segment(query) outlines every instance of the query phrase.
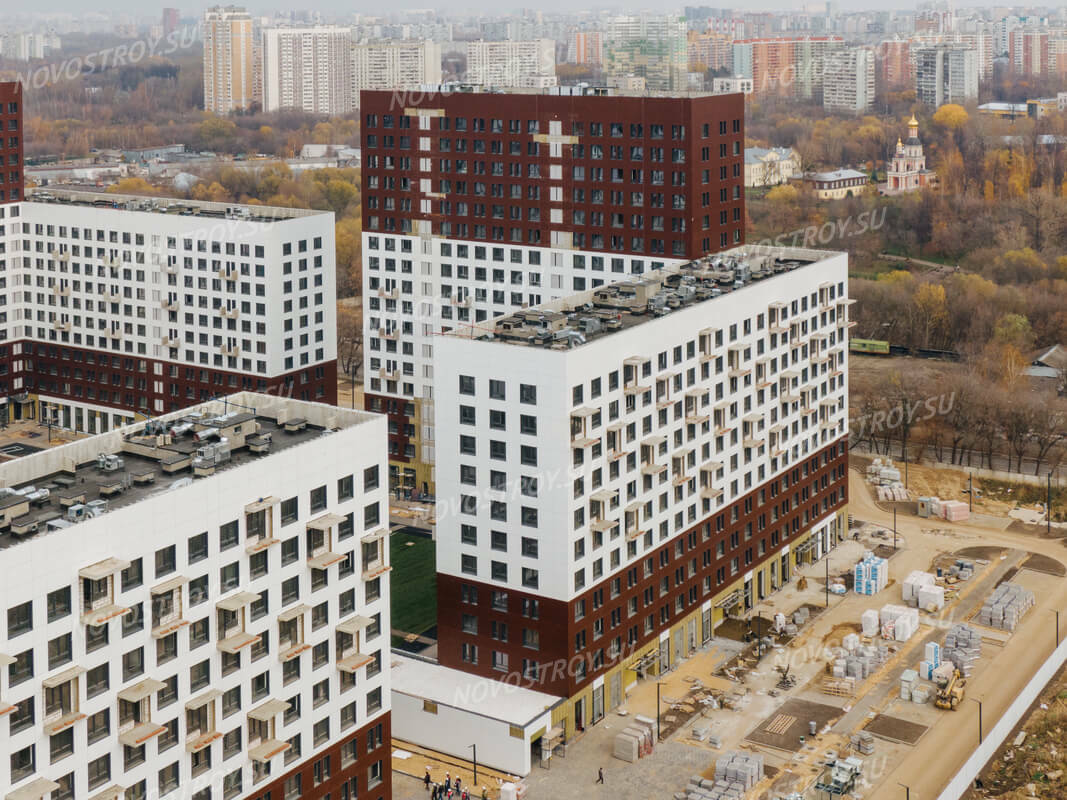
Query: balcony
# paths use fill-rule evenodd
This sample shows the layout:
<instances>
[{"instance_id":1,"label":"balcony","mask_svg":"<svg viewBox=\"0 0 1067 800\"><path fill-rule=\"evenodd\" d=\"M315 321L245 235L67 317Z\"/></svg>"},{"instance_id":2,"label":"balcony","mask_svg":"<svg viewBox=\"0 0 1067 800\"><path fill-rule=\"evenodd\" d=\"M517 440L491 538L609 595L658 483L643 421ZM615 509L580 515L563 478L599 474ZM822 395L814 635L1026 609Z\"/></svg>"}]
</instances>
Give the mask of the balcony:
<instances>
[{"instance_id":1,"label":"balcony","mask_svg":"<svg viewBox=\"0 0 1067 800\"><path fill-rule=\"evenodd\" d=\"M37 778L10 792L5 795L5 800L43 800L56 790L60 788L60 784L54 781L42 777Z\"/></svg>"},{"instance_id":2,"label":"balcony","mask_svg":"<svg viewBox=\"0 0 1067 800\"><path fill-rule=\"evenodd\" d=\"M383 367L379 369L379 377L385 380L395 381L399 379L399 374L398 370Z\"/></svg>"},{"instance_id":3,"label":"balcony","mask_svg":"<svg viewBox=\"0 0 1067 800\"><path fill-rule=\"evenodd\" d=\"M397 340L399 337L399 328L385 328L383 327L378 330L379 337L391 340Z\"/></svg>"},{"instance_id":4,"label":"balcony","mask_svg":"<svg viewBox=\"0 0 1067 800\"><path fill-rule=\"evenodd\" d=\"M240 310L237 306L230 308L225 308L221 309L222 316L229 319L238 319L240 315Z\"/></svg>"},{"instance_id":5,"label":"balcony","mask_svg":"<svg viewBox=\"0 0 1067 800\"><path fill-rule=\"evenodd\" d=\"M55 320L53 323L53 328L58 331L65 332L70 332L72 327L71 323L69 321Z\"/></svg>"},{"instance_id":6,"label":"balcony","mask_svg":"<svg viewBox=\"0 0 1067 800\"><path fill-rule=\"evenodd\" d=\"M60 284L58 283L53 286L53 292L56 297L69 297L71 293L71 289L69 284Z\"/></svg>"},{"instance_id":7,"label":"balcony","mask_svg":"<svg viewBox=\"0 0 1067 800\"><path fill-rule=\"evenodd\" d=\"M182 617L181 589L189 580L182 576L177 576L152 588L151 593L153 600L153 626L151 633L152 639L159 639L176 632L190 623ZM165 601L169 601L169 606Z\"/></svg>"},{"instance_id":8,"label":"balcony","mask_svg":"<svg viewBox=\"0 0 1067 800\"><path fill-rule=\"evenodd\" d=\"M175 337L164 336L161 340L162 346L172 349L179 348L181 343L179 338Z\"/></svg>"},{"instance_id":9,"label":"balcony","mask_svg":"<svg viewBox=\"0 0 1067 800\"><path fill-rule=\"evenodd\" d=\"M374 661L372 656L362 653L358 645L361 632L374 621L368 617L359 615L352 615L341 622L335 627L340 637L349 637L350 644L343 647L338 643L337 650L337 665L339 670L351 674Z\"/></svg>"},{"instance_id":10,"label":"balcony","mask_svg":"<svg viewBox=\"0 0 1067 800\"><path fill-rule=\"evenodd\" d=\"M720 331L714 328L706 328L699 331L699 344L700 362L704 363L712 361L717 357L718 352L715 346L715 340L716 336Z\"/></svg>"},{"instance_id":11,"label":"balcony","mask_svg":"<svg viewBox=\"0 0 1067 800\"><path fill-rule=\"evenodd\" d=\"M394 300L398 298L398 290L395 286L391 288L387 288L383 287L379 288L377 294L379 298L388 299L392 299Z\"/></svg>"},{"instance_id":12,"label":"balcony","mask_svg":"<svg viewBox=\"0 0 1067 800\"><path fill-rule=\"evenodd\" d=\"M177 264L173 264L167 263L162 266L162 271L168 274L174 275L178 274L179 268Z\"/></svg>"},{"instance_id":13,"label":"balcony","mask_svg":"<svg viewBox=\"0 0 1067 800\"><path fill-rule=\"evenodd\" d=\"M284 662L290 661L309 649L310 645L304 642L304 615L312 609L307 604L300 604L286 610L278 615L279 629L279 661Z\"/></svg>"},{"instance_id":14,"label":"balcony","mask_svg":"<svg viewBox=\"0 0 1067 800\"><path fill-rule=\"evenodd\" d=\"M80 570L78 577L89 585L83 585L81 624L98 626L129 613L129 608L117 605L114 601L114 575L130 566L130 562L116 558L108 558Z\"/></svg>"},{"instance_id":15,"label":"balcony","mask_svg":"<svg viewBox=\"0 0 1067 800\"><path fill-rule=\"evenodd\" d=\"M708 420L710 415L703 412L700 403L705 394L703 391L691 391L686 393L685 398L685 424L702 424Z\"/></svg>"},{"instance_id":16,"label":"balcony","mask_svg":"<svg viewBox=\"0 0 1067 800\"><path fill-rule=\"evenodd\" d=\"M471 305L471 299L469 294L464 294L462 295L454 295L451 299L451 304L456 307L469 308Z\"/></svg>"},{"instance_id":17,"label":"balcony","mask_svg":"<svg viewBox=\"0 0 1067 800\"><path fill-rule=\"evenodd\" d=\"M166 727L150 722L142 722L119 735L119 740L121 744L127 747L139 747L153 738L166 732Z\"/></svg>"},{"instance_id":18,"label":"balcony","mask_svg":"<svg viewBox=\"0 0 1067 800\"><path fill-rule=\"evenodd\" d=\"M251 760L262 763L267 763L272 759L289 749L289 744L274 738L276 716L289 709L289 702L276 699L270 699L248 712L248 754Z\"/></svg>"},{"instance_id":19,"label":"balcony","mask_svg":"<svg viewBox=\"0 0 1067 800\"><path fill-rule=\"evenodd\" d=\"M222 652L232 655L247 647L260 641L261 637L258 635L253 635L241 630L226 635L225 639L218 640L217 649Z\"/></svg>"},{"instance_id":20,"label":"balcony","mask_svg":"<svg viewBox=\"0 0 1067 800\"><path fill-rule=\"evenodd\" d=\"M165 299L161 301L161 307L168 312L177 312L180 308L180 302L176 299Z\"/></svg>"},{"instance_id":21,"label":"balcony","mask_svg":"<svg viewBox=\"0 0 1067 800\"><path fill-rule=\"evenodd\" d=\"M223 345L221 349L222 354L228 357L237 357L240 355L241 349L239 345L233 344L231 345Z\"/></svg>"},{"instance_id":22,"label":"balcony","mask_svg":"<svg viewBox=\"0 0 1067 800\"><path fill-rule=\"evenodd\" d=\"M239 277L239 273L237 269L231 269L223 268L218 270L216 274L220 278L230 282L234 282L237 281Z\"/></svg>"},{"instance_id":23,"label":"balcony","mask_svg":"<svg viewBox=\"0 0 1067 800\"><path fill-rule=\"evenodd\" d=\"M207 716L210 723L205 730L204 728L189 732L186 742L186 753L192 753L200 752L222 737L222 733L214 730L214 708L211 707ZM216 689L212 689L186 703L185 708L189 719L189 712L197 712L210 704L213 705L217 698L221 697L223 691Z\"/></svg>"},{"instance_id":24,"label":"balcony","mask_svg":"<svg viewBox=\"0 0 1067 800\"><path fill-rule=\"evenodd\" d=\"M598 442L600 438L588 436L588 431L590 419L596 412L593 408L583 407L573 410L570 415L571 445L575 448L584 448L589 447Z\"/></svg>"}]
</instances>

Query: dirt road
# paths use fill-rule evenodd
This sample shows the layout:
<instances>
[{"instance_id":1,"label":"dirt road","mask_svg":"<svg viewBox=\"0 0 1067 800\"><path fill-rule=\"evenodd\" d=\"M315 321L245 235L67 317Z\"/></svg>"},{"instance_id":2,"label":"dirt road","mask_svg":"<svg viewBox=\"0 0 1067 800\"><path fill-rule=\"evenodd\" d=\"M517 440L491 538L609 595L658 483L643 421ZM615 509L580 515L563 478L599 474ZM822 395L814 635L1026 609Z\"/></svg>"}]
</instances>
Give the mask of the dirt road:
<instances>
[{"instance_id":1,"label":"dirt road","mask_svg":"<svg viewBox=\"0 0 1067 800\"><path fill-rule=\"evenodd\" d=\"M1056 579L1049 582L995 661L975 674L968 684L966 701L956 712L946 711L922 739L866 796L871 800L901 800L906 792L899 784L907 785L916 800L934 800L978 744L978 704L972 700L982 700L983 729L988 732L1055 646L1055 618L1051 610L1067 608L1067 581ZM935 527L946 532L955 549L978 545L1001 545L1044 554L1063 562L1067 560L1067 549L1058 541L973 525L965 525L898 515L897 526L906 539L932 536L921 531ZM872 500L866 483L857 472L851 471L849 512L856 518L888 526L892 526L892 514L882 510Z\"/></svg>"}]
</instances>

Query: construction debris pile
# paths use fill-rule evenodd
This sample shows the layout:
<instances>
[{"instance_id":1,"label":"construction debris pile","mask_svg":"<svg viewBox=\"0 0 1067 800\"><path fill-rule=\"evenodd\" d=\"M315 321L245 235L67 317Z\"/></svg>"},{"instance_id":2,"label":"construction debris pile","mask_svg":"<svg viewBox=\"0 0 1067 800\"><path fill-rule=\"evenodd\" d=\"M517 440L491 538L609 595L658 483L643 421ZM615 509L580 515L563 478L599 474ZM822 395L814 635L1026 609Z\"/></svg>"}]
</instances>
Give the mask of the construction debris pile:
<instances>
[{"instance_id":1,"label":"construction debris pile","mask_svg":"<svg viewBox=\"0 0 1067 800\"><path fill-rule=\"evenodd\" d=\"M971 626L959 622L951 628L946 635L944 644L940 652L941 660L952 663L960 671L962 676L969 677L974 663L981 656L981 634Z\"/></svg>"},{"instance_id":2,"label":"construction debris pile","mask_svg":"<svg viewBox=\"0 0 1067 800\"><path fill-rule=\"evenodd\" d=\"M901 482L901 475L900 470L894 467L890 459L875 458L867 469L867 481L876 487L877 499L884 502L899 501L907 501L908 493Z\"/></svg>"},{"instance_id":3,"label":"construction debris pile","mask_svg":"<svg viewBox=\"0 0 1067 800\"><path fill-rule=\"evenodd\" d=\"M901 642L909 640L915 634L919 627L918 610L900 605L889 604L880 609L879 616L882 638Z\"/></svg>"},{"instance_id":4,"label":"construction debris pile","mask_svg":"<svg viewBox=\"0 0 1067 800\"><path fill-rule=\"evenodd\" d=\"M854 588L857 593L865 595L873 595L885 589L888 584L889 572L888 559L876 557L872 551L865 551L863 559L854 567Z\"/></svg>"},{"instance_id":5,"label":"construction debris pile","mask_svg":"<svg viewBox=\"0 0 1067 800\"><path fill-rule=\"evenodd\" d=\"M651 754L656 740L655 729L656 722L644 716L636 715L633 720L623 731L616 735L614 743L614 757L632 763L645 756Z\"/></svg>"},{"instance_id":6,"label":"construction debris pile","mask_svg":"<svg viewBox=\"0 0 1067 800\"><path fill-rule=\"evenodd\" d=\"M902 585L902 596L903 602L910 606L930 612L940 611L945 605L945 590L943 586L937 585L935 576L931 573L915 570L910 573Z\"/></svg>"},{"instance_id":7,"label":"construction debris pile","mask_svg":"<svg viewBox=\"0 0 1067 800\"><path fill-rule=\"evenodd\" d=\"M943 500L935 496L929 497L919 497L917 504L917 515L924 518L936 517L950 521L965 521L969 519L970 511L967 503L953 500Z\"/></svg>"},{"instance_id":8,"label":"construction debris pile","mask_svg":"<svg viewBox=\"0 0 1067 800\"><path fill-rule=\"evenodd\" d=\"M1033 592L1018 584L1004 583L995 589L991 595L986 599L977 617L978 624L1010 631L1014 631L1023 615L1033 606L1035 601Z\"/></svg>"}]
</instances>

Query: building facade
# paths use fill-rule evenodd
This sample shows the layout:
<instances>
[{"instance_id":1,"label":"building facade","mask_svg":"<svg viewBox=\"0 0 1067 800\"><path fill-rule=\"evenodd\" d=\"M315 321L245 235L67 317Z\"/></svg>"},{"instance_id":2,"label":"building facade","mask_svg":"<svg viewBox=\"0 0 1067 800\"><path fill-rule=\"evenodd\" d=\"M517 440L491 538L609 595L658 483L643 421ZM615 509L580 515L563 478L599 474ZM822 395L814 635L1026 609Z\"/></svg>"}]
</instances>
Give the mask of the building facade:
<instances>
[{"instance_id":1,"label":"building facade","mask_svg":"<svg viewBox=\"0 0 1067 800\"><path fill-rule=\"evenodd\" d=\"M649 89L663 91L682 91L688 87L688 52L686 23L684 19L669 15L641 14L643 15L613 17L608 21L604 35L605 60L604 65L605 73L610 76L634 75L645 79Z\"/></svg>"},{"instance_id":2,"label":"building facade","mask_svg":"<svg viewBox=\"0 0 1067 800\"><path fill-rule=\"evenodd\" d=\"M741 242L745 218L742 187L743 99L740 95L653 96L595 95L551 91L520 93L421 93L399 108L388 92L365 92L362 97L363 262L366 408L390 413L391 480L406 489L430 492L433 484L434 400L433 348L442 330L477 331L491 319L527 304L533 305Z\"/></svg>"},{"instance_id":3,"label":"building facade","mask_svg":"<svg viewBox=\"0 0 1067 800\"><path fill-rule=\"evenodd\" d=\"M24 196L24 160L23 99L22 84L17 81L0 83L0 204L21 201Z\"/></svg>"},{"instance_id":4,"label":"building facade","mask_svg":"<svg viewBox=\"0 0 1067 800\"><path fill-rule=\"evenodd\" d=\"M358 105L360 92L370 90L412 90L427 85L439 85L442 79L441 66L441 45L429 39L421 40L411 40L360 42L352 45L353 102Z\"/></svg>"},{"instance_id":5,"label":"building facade","mask_svg":"<svg viewBox=\"0 0 1067 800\"><path fill-rule=\"evenodd\" d=\"M783 184L801 173L801 162L799 153L794 149L785 147L763 148L745 148L744 175L744 186L749 187L762 187Z\"/></svg>"},{"instance_id":6,"label":"building facade","mask_svg":"<svg viewBox=\"0 0 1067 800\"><path fill-rule=\"evenodd\" d=\"M862 114L873 108L875 99L875 55L872 48L857 47L835 52L826 58L823 69L823 106L825 110L856 114Z\"/></svg>"},{"instance_id":7,"label":"building facade","mask_svg":"<svg viewBox=\"0 0 1067 800\"><path fill-rule=\"evenodd\" d=\"M865 173L852 169L840 169L836 170L805 174L804 180L818 198L824 200L832 200L855 196L866 191L870 183L870 177Z\"/></svg>"},{"instance_id":8,"label":"building facade","mask_svg":"<svg viewBox=\"0 0 1067 800\"><path fill-rule=\"evenodd\" d=\"M254 73L255 65L252 19L245 9L234 6L225 7L217 6L206 10L202 30L204 53L204 96L205 110L217 114L226 114L248 109L256 98Z\"/></svg>"},{"instance_id":9,"label":"building facade","mask_svg":"<svg viewBox=\"0 0 1067 800\"><path fill-rule=\"evenodd\" d=\"M295 109L314 114L341 115L351 113L353 106L353 86L350 29L336 26L318 26L307 28L269 28L262 31L263 110L270 112L285 109Z\"/></svg>"},{"instance_id":10,"label":"building facade","mask_svg":"<svg viewBox=\"0 0 1067 800\"><path fill-rule=\"evenodd\" d=\"M978 98L978 60L976 51L964 45L941 44L914 48L916 67L916 96L918 101L935 108L947 103L963 104Z\"/></svg>"},{"instance_id":11,"label":"building facade","mask_svg":"<svg viewBox=\"0 0 1067 800\"><path fill-rule=\"evenodd\" d=\"M478 338L443 336L434 349L439 404L438 487L437 527L438 659L443 666L510 681L569 699L552 713L569 738L619 704L639 673L661 674L709 639L725 614L742 615L790 579L796 566L820 557L846 532L847 256L806 250L745 247L582 293L495 320Z\"/></svg>"},{"instance_id":12,"label":"building facade","mask_svg":"<svg viewBox=\"0 0 1067 800\"><path fill-rule=\"evenodd\" d=\"M567 62L573 64L602 65L604 56L603 34L599 31L589 31L573 30L570 35L567 54Z\"/></svg>"},{"instance_id":13,"label":"building facade","mask_svg":"<svg viewBox=\"0 0 1067 800\"><path fill-rule=\"evenodd\" d=\"M529 41L473 41L466 43L467 71L465 82L476 85L509 88L528 86L531 80L550 78L555 82L555 42L549 39L538 39Z\"/></svg>"},{"instance_id":14,"label":"building facade","mask_svg":"<svg viewBox=\"0 0 1067 800\"><path fill-rule=\"evenodd\" d=\"M844 39L836 36L804 36L749 39L733 41L732 69L736 74L752 79L754 94L810 99L822 88L824 63L829 54L844 47Z\"/></svg>"},{"instance_id":15,"label":"building facade","mask_svg":"<svg viewBox=\"0 0 1067 800\"><path fill-rule=\"evenodd\" d=\"M0 469L6 486L63 478L80 487L86 503L64 513L57 497L45 498L43 508L11 520L31 504L5 500L2 601L8 620L1 652L0 709L8 719L0 729L5 754L0 772L7 796L30 800L82 797L134 800L172 795L204 800L296 796L390 798L388 499L384 484L385 420L360 412L251 393L241 394L28 456ZM189 452L220 434L229 447L227 461L214 467ZM129 477L135 481L111 499L98 499L107 484L123 485Z\"/></svg>"},{"instance_id":16,"label":"building facade","mask_svg":"<svg viewBox=\"0 0 1067 800\"><path fill-rule=\"evenodd\" d=\"M0 324L0 393L9 419L29 418L92 434L239 390L254 390L325 402L336 401L336 299L333 213L302 210L275 209L68 191L39 191L27 202L0 207L5 235L0 264L7 276L6 313Z\"/></svg>"}]
</instances>

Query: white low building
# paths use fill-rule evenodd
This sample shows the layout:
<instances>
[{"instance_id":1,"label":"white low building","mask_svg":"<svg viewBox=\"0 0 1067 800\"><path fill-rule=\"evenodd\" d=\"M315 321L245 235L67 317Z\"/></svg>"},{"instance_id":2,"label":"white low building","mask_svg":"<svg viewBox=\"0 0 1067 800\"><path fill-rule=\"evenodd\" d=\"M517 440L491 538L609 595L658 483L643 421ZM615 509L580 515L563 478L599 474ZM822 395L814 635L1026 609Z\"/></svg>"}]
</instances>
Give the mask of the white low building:
<instances>
[{"instance_id":1,"label":"white low building","mask_svg":"<svg viewBox=\"0 0 1067 800\"><path fill-rule=\"evenodd\" d=\"M476 758L477 762L518 777L528 776L532 766L532 744L551 731L551 710L564 702L564 698L412 658L393 654L391 671L393 731L395 738L450 755L465 761ZM480 782L473 793L478 797Z\"/></svg>"}]
</instances>

